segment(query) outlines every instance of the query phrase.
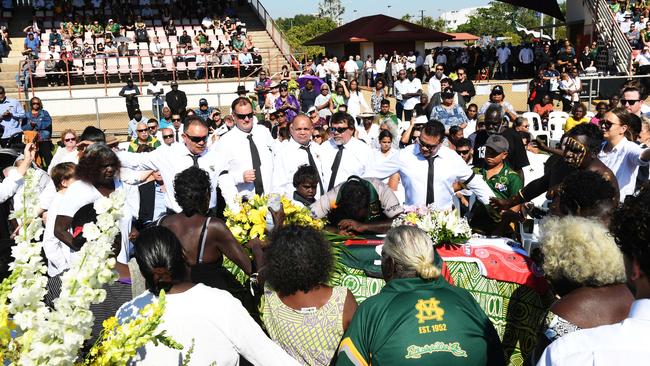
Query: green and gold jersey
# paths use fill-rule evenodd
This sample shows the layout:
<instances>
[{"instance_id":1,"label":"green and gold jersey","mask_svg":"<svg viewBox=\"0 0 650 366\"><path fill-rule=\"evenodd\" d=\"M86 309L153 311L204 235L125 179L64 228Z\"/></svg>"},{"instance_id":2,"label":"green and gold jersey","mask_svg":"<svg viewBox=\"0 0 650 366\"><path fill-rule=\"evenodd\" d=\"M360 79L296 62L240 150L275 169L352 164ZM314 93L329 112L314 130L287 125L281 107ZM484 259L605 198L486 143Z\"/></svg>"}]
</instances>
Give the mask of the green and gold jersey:
<instances>
[{"instance_id":1,"label":"green and gold jersey","mask_svg":"<svg viewBox=\"0 0 650 366\"><path fill-rule=\"evenodd\" d=\"M442 278L431 281L426 281L419 278L393 279L378 294L369 298L360 305L338 349L336 365L374 366L381 365L505 365L504 356L498 335L492 324L473 297L466 290L452 286Z\"/></svg>"}]
</instances>

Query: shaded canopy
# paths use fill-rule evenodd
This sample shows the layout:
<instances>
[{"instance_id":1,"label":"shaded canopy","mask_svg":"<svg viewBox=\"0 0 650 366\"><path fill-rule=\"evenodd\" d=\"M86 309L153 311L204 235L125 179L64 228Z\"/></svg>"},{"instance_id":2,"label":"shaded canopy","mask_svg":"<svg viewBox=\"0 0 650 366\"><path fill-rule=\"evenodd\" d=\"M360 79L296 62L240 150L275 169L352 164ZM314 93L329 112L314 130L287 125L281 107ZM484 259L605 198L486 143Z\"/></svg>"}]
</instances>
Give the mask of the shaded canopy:
<instances>
[{"instance_id":1,"label":"shaded canopy","mask_svg":"<svg viewBox=\"0 0 650 366\"><path fill-rule=\"evenodd\" d=\"M564 14L561 11L557 0L499 0L516 6L523 7L540 12L544 14L549 15L560 20L565 20Z\"/></svg>"},{"instance_id":2,"label":"shaded canopy","mask_svg":"<svg viewBox=\"0 0 650 366\"><path fill-rule=\"evenodd\" d=\"M453 39L453 37L445 33L440 32L395 18L380 14L371 16L362 17L341 26L329 32L323 34L305 43L305 45L321 45L343 43L374 42L398 42L421 41L439 42Z\"/></svg>"}]
</instances>

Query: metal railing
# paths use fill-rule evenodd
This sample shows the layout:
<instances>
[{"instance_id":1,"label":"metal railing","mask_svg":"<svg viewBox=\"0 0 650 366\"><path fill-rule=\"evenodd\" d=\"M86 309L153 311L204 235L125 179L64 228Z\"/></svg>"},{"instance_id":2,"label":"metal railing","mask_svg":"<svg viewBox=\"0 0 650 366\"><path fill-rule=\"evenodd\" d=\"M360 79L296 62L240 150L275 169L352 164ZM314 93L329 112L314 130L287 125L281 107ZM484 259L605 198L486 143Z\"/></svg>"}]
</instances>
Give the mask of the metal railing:
<instances>
[{"instance_id":1,"label":"metal railing","mask_svg":"<svg viewBox=\"0 0 650 366\"><path fill-rule=\"evenodd\" d=\"M615 17L606 1L602 0L583 0L583 3L589 10L594 19L594 24L598 35L605 44L609 52L613 51L615 59L614 61L618 72L629 74L632 66L632 48L629 41L622 31Z\"/></svg>"},{"instance_id":2,"label":"metal railing","mask_svg":"<svg viewBox=\"0 0 650 366\"><path fill-rule=\"evenodd\" d=\"M264 26L266 31L285 57L286 60L294 70L297 70L299 63L293 55L291 46L286 40L285 36L259 0L248 0L249 4L256 14Z\"/></svg>"},{"instance_id":3,"label":"metal railing","mask_svg":"<svg viewBox=\"0 0 650 366\"><path fill-rule=\"evenodd\" d=\"M127 134L128 123L130 119L124 102L125 98L120 96L105 96L100 97L56 98L42 98L43 108L49 112L53 120L53 135L57 136L66 129L72 129L79 132L88 126L94 126L105 131L119 135ZM234 91L229 93L187 93L188 104L186 108L197 109L199 99L205 98L211 107L220 109L222 116L230 113L230 105L237 96ZM157 113L152 103L155 97L151 95L138 95L139 108L143 115L143 122L147 122L148 118L155 118ZM24 103L29 100L21 99L20 101Z\"/></svg>"},{"instance_id":4,"label":"metal railing","mask_svg":"<svg viewBox=\"0 0 650 366\"><path fill-rule=\"evenodd\" d=\"M86 84L92 80L105 89L106 96L110 79L116 77L120 80L124 77L132 78L142 87L146 75L158 75L162 73L167 73L170 80L179 80L179 73L187 74L187 79L192 79L191 72L196 74L197 70L203 69L201 80L205 80L206 92L210 92L210 83L218 79L219 74L227 75L232 78L236 78L238 83L251 80L261 70L270 70L274 63L279 67L279 59L288 57L282 54L270 56L270 50L265 50L261 64L240 64L237 57L229 64L222 64L216 60L219 55L213 54L190 52L184 54L142 55L99 57L67 58L67 62L63 62L65 69L59 67L60 71L45 71L45 66L49 59L37 59L23 62L33 62L32 67L28 67L25 73L20 76L26 80L32 96L36 95L37 87L34 81L46 79L50 76L60 82L61 77L71 98L73 86ZM228 53L233 56L241 53Z\"/></svg>"}]
</instances>

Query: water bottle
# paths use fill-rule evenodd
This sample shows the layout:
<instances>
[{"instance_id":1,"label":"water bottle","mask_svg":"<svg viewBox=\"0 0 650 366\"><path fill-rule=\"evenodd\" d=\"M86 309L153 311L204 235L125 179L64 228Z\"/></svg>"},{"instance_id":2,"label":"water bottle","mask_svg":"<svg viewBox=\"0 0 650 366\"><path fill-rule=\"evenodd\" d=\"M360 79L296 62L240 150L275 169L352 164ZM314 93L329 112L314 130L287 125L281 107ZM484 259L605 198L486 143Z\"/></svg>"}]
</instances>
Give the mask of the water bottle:
<instances>
[{"instance_id":1,"label":"water bottle","mask_svg":"<svg viewBox=\"0 0 650 366\"><path fill-rule=\"evenodd\" d=\"M281 209L281 198L279 194L270 194L268 199L268 203L267 205L269 209L266 214L266 226L267 232L271 232L274 228L274 224L273 217L270 210L271 209L276 212Z\"/></svg>"}]
</instances>

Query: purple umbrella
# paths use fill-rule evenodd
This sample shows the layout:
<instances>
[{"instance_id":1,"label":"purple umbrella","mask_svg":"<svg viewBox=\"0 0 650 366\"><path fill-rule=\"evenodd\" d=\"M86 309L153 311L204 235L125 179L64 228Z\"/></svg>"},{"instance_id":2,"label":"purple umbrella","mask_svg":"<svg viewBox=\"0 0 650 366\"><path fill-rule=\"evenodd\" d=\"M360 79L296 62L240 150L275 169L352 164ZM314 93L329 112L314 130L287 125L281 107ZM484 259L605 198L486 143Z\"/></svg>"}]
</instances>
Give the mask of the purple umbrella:
<instances>
[{"instance_id":1,"label":"purple umbrella","mask_svg":"<svg viewBox=\"0 0 650 366\"><path fill-rule=\"evenodd\" d=\"M315 91L316 90L320 90L320 86L325 82L316 76L310 75L302 75L304 76L300 76L297 80L297 82L301 88L304 88L305 84L310 79L313 83Z\"/></svg>"}]
</instances>

